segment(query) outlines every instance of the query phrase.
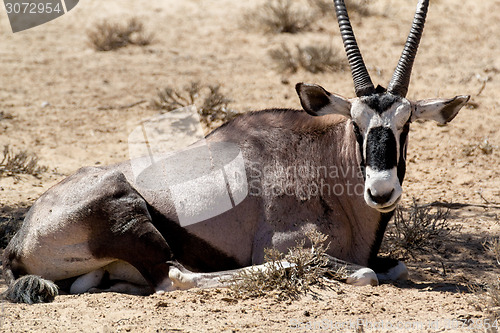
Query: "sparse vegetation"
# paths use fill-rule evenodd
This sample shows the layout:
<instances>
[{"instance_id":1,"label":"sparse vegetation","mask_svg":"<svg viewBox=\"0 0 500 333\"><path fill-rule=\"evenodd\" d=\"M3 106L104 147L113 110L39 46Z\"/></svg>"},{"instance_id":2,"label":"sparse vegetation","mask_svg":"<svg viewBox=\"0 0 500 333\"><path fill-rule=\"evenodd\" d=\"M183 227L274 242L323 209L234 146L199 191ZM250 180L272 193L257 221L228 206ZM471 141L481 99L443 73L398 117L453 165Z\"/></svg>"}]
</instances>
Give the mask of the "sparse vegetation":
<instances>
[{"instance_id":1,"label":"sparse vegetation","mask_svg":"<svg viewBox=\"0 0 500 333\"><path fill-rule=\"evenodd\" d=\"M293 34L305 31L310 30L314 22L318 17L327 16L335 17L335 12L333 0L308 0L308 5L301 6L292 0L267 0L264 4L245 16L245 26L252 25L263 29L268 32L277 33L289 33ZM368 0L345 0L346 6L350 14L365 16L371 15L367 6Z\"/></svg>"},{"instance_id":2,"label":"sparse vegetation","mask_svg":"<svg viewBox=\"0 0 500 333\"><path fill-rule=\"evenodd\" d=\"M13 115L4 111L0 111L0 121L3 120L8 120L13 119Z\"/></svg>"},{"instance_id":3,"label":"sparse vegetation","mask_svg":"<svg viewBox=\"0 0 500 333\"><path fill-rule=\"evenodd\" d=\"M500 275L498 275L495 280L487 286L486 293L487 297L489 300L489 311L496 319L500 319ZM496 238L488 243L485 247L490 253L494 255L497 263L500 267L500 238Z\"/></svg>"},{"instance_id":4,"label":"sparse vegetation","mask_svg":"<svg viewBox=\"0 0 500 333\"><path fill-rule=\"evenodd\" d=\"M104 21L96 25L96 27L88 32L88 37L91 44L97 51L110 51L130 45L146 46L150 44L153 38L152 34L145 33L143 23L136 18L132 18L125 24Z\"/></svg>"},{"instance_id":5,"label":"sparse vegetation","mask_svg":"<svg viewBox=\"0 0 500 333\"><path fill-rule=\"evenodd\" d=\"M496 260L498 265L500 265L500 238L497 238L485 244L486 249L491 253L493 254Z\"/></svg>"},{"instance_id":6,"label":"sparse vegetation","mask_svg":"<svg viewBox=\"0 0 500 333\"><path fill-rule=\"evenodd\" d=\"M292 0L268 0L265 4L246 16L244 21L248 24L254 24L264 28L265 31L276 33L297 33L309 29L313 19L313 15L308 12L308 7L301 8L296 5L294 5Z\"/></svg>"},{"instance_id":7,"label":"sparse vegetation","mask_svg":"<svg viewBox=\"0 0 500 333\"><path fill-rule=\"evenodd\" d=\"M414 257L418 253L436 251L441 249L444 240L449 239L451 235L461 229L456 226L451 226L447 220L449 216L449 209L444 209L440 208L434 209L428 206L418 206L415 200L408 209L398 207L395 212L393 225L388 228L383 246L383 251L395 255L409 256Z\"/></svg>"},{"instance_id":8,"label":"sparse vegetation","mask_svg":"<svg viewBox=\"0 0 500 333\"><path fill-rule=\"evenodd\" d=\"M500 320L500 275L497 275L492 282L482 284L474 283L469 284L469 291L476 296L475 300L470 303L477 309L484 312L487 320L491 323ZM489 240L483 244L486 251L493 255L498 265L500 266L500 236ZM484 330L487 332L498 332L495 326L493 330Z\"/></svg>"},{"instance_id":9,"label":"sparse vegetation","mask_svg":"<svg viewBox=\"0 0 500 333\"><path fill-rule=\"evenodd\" d=\"M341 267L336 271L332 271L327 268L328 264L328 258L326 254L328 247L325 243L327 236L317 232L311 232L307 234L308 242L312 243L310 248L305 247L305 240L301 241L286 254L281 253L275 249L265 249L265 261L267 264L267 268L263 270L254 269L245 271L234 278L230 287L233 292L240 297L248 297L275 296L279 299L295 299L300 295L310 290L311 285L322 285L324 275L330 275L337 279L343 279L347 278L345 268Z\"/></svg>"},{"instance_id":10,"label":"sparse vegetation","mask_svg":"<svg viewBox=\"0 0 500 333\"><path fill-rule=\"evenodd\" d=\"M498 148L497 146L493 145L489 142L488 138L485 138L482 142L478 143L470 144L465 145L462 149L462 153L466 156L471 156L475 155L476 152L480 152L481 154L488 155L492 154L494 150Z\"/></svg>"},{"instance_id":11,"label":"sparse vegetation","mask_svg":"<svg viewBox=\"0 0 500 333\"><path fill-rule=\"evenodd\" d=\"M345 67L345 62L343 58L339 57L337 52L333 48L321 45L311 45L303 47L297 45L295 52L291 51L284 43L279 48L270 50L269 55L276 64L276 69L281 72L288 72L295 73L300 67L310 72L315 73L340 70Z\"/></svg>"},{"instance_id":12,"label":"sparse vegetation","mask_svg":"<svg viewBox=\"0 0 500 333\"><path fill-rule=\"evenodd\" d=\"M212 127L211 123L225 122L231 120L240 113L227 107L232 101L222 93L220 85L203 85L198 82L194 82L186 86L181 90L175 89L170 86L158 91L157 98L152 101L152 106L162 112L167 112L184 107L198 104L198 112L202 122L208 127Z\"/></svg>"},{"instance_id":13,"label":"sparse vegetation","mask_svg":"<svg viewBox=\"0 0 500 333\"><path fill-rule=\"evenodd\" d=\"M17 177L20 174L27 174L39 177L41 173L45 172L47 169L47 167L38 165L38 159L35 154L30 154L25 151L21 151L16 153L6 144L3 151L3 157L0 161L0 177L11 176Z\"/></svg>"}]
</instances>

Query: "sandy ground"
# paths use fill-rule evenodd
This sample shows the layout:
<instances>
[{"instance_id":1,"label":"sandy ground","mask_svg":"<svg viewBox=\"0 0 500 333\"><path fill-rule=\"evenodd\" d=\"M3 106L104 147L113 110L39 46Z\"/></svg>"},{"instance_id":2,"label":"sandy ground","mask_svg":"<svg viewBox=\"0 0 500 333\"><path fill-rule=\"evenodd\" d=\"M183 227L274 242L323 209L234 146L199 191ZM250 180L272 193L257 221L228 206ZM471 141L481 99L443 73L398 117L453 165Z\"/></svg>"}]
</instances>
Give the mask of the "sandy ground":
<instances>
[{"instance_id":1,"label":"sandy ground","mask_svg":"<svg viewBox=\"0 0 500 333\"><path fill-rule=\"evenodd\" d=\"M16 332L118 332L125 331L162 332L307 331L311 328L332 331L391 331L401 328L412 331L483 331L479 326L487 318L485 301L468 292L467 284L491 282L499 270L481 245L485 239L499 234L500 173L499 169L500 69L500 0L474 1L436 0L431 2L426 28L414 69L408 97L415 99L471 94L471 102L449 126L439 127L432 122L412 124L404 202L409 203L414 196L420 203L443 202L464 204L452 211L451 224L463 227L461 232L445 241L446 251L407 260L412 281L402 284L358 288L334 283L296 301L281 303L272 298L239 300L224 290L191 290L159 296L141 297L108 293L57 297L53 303L32 306L0 303L0 330ZM311 31L295 35L273 35L250 28L242 16L263 1L203 1L85 0L68 14L42 26L12 35L4 10L0 16L0 111L12 117L0 120L0 144L35 153L50 170L38 178L28 176L0 178L0 203L3 215L16 214L19 206L28 206L45 190L82 166L106 164L128 159L127 136L139 120L158 115L148 102L128 108L119 107L155 97L157 90L165 86L182 87L194 81L222 85L223 92L233 99L232 108L243 111L273 107L300 107L293 87L296 82L316 82L333 92L350 97L354 95L349 72L314 74L303 71L288 75L277 73L267 51L284 42L291 46L326 42L341 51L341 40L332 14L318 19ZM369 0L370 17L355 16L353 21L359 44L374 81L383 85L389 81L407 35L416 1ZM146 47L133 46L110 52L95 52L87 42L87 31L102 19L123 20L135 16L144 22L147 30L155 33L154 43ZM480 147L486 141L494 149L487 155ZM451 328L464 320L472 324L466 327Z\"/></svg>"}]
</instances>

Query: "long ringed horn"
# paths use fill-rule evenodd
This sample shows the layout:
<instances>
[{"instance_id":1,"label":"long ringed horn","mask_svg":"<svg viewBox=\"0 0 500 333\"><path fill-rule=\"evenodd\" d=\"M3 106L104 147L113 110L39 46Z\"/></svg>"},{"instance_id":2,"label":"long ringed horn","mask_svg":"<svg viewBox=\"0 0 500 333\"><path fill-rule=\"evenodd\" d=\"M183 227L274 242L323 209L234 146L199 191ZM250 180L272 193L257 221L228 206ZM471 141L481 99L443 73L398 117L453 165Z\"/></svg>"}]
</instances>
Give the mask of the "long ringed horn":
<instances>
[{"instance_id":1,"label":"long ringed horn","mask_svg":"<svg viewBox=\"0 0 500 333\"><path fill-rule=\"evenodd\" d=\"M365 96L372 94L375 89L365 65L360 51L357 44L348 15L344 0L334 0L337 18L340 30L351 71L354 83L355 92L358 97Z\"/></svg>"},{"instance_id":2,"label":"long ringed horn","mask_svg":"<svg viewBox=\"0 0 500 333\"><path fill-rule=\"evenodd\" d=\"M401 56L392 78L388 87L388 92L394 95L405 97L408 91L411 73L414 61L423 31L428 8L429 0L419 0L411 29Z\"/></svg>"}]
</instances>

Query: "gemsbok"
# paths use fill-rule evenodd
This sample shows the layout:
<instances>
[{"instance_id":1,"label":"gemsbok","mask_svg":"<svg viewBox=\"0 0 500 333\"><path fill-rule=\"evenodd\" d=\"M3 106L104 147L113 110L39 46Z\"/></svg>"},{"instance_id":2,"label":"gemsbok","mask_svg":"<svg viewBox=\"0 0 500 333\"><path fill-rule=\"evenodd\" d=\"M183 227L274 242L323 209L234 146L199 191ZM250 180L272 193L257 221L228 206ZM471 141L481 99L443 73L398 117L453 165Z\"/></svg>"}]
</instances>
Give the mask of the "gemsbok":
<instances>
[{"instance_id":1,"label":"gemsbok","mask_svg":"<svg viewBox=\"0 0 500 333\"><path fill-rule=\"evenodd\" d=\"M311 231L317 231L327 236L328 254L334 262L346 264L351 273L346 282L356 285L378 284L379 280L407 279L408 272L404 264L394 259L377 257L387 224L402 194L402 183L405 175L406 151L410 123L418 119L431 120L444 124L452 120L470 98L461 95L450 99L430 99L413 102L406 99L412 67L423 30L429 0L419 0L409 36L388 88L373 85L357 45L343 0L334 0L336 13L353 78L356 97L349 99L330 93L318 85L298 83L296 88L303 110L273 109L243 114L215 130L203 140L179 152L155 156L154 163L147 164L148 157L105 167L85 167L47 191L35 202L27 214L23 224L4 251L3 271L8 287L4 297L14 302L34 303L51 301L58 293L59 288L71 293L83 293L90 290L117 291L138 294L224 285L234 273L253 265L264 265L264 248L275 248L284 252ZM132 166L145 162L146 166L140 174L135 173Z\"/></svg>"}]
</instances>

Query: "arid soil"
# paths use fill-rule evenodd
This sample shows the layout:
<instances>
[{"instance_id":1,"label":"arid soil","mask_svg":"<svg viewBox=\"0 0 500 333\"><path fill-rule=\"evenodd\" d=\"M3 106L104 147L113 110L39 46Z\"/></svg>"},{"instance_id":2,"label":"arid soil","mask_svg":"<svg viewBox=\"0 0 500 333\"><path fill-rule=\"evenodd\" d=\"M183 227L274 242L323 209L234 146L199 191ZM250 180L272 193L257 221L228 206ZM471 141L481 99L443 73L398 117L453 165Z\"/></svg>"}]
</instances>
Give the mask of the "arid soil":
<instances>
[{"instance_id":1,"label":"arid soil","mask_svg":"<svg viewBox=\"0 0 500 333\"><path fill-rule=\"evenodd\" d=\"M274 298L238 299L227 290L193 290L143 297L109 293L59 296L53 303L37 305L0 304L0 330L8 332L137 332L225 332L306 331L310 330L347 331L484 331L480 326L488 319L487 300L468 290L470 283L488 284L500 274L493 257L484 250L482 242L500 234L499 214L500 210L500 132L500 0L479 1L432 0L426 27L414 68L408 97L413 100L471 94L471 101L448 126L439 126L431 122L413 124L411 129L403 204L408 205L414 197L420 204L453 202L450 223L462 229L443 241L445 250L407 258L410 282L368 287L353 287L333 282L295 301L279 302ZM231 108L244 111L273 107L300 107L294 88L296 82L315 82L343 96L354 97L350 72L342 71L314 74L301 70L292 74L280 74L267 53L284 42L291 47L320 43L333 46L343 56L341 40L333 13L318 17L309 31L293 35L263 33L244 16L265 1L206 1L84 0L68 14L37 28L13 34L4 11L0 17L0 146L8 145L16 151L26 150L38 156L40 164L49 168L38 177L26 175L0 178L0 208L3 219L22 214L40 194L82 166L111 164L128 158L127 135L140 121L159 114L149 103L165 85L180 88L196 81L206 84L220 84L224 93L233 100ZM353 15L353 24L360 47L375 83L387 85L403 47L417 1L366 0L369 16ZM144 47L132 46L109 52L97 52L88 44L87 31L103 19L122 21L136 16L154 36L153 44ZM462 327L464 321L471 325Z\"/></svg>"}]
</instances>

